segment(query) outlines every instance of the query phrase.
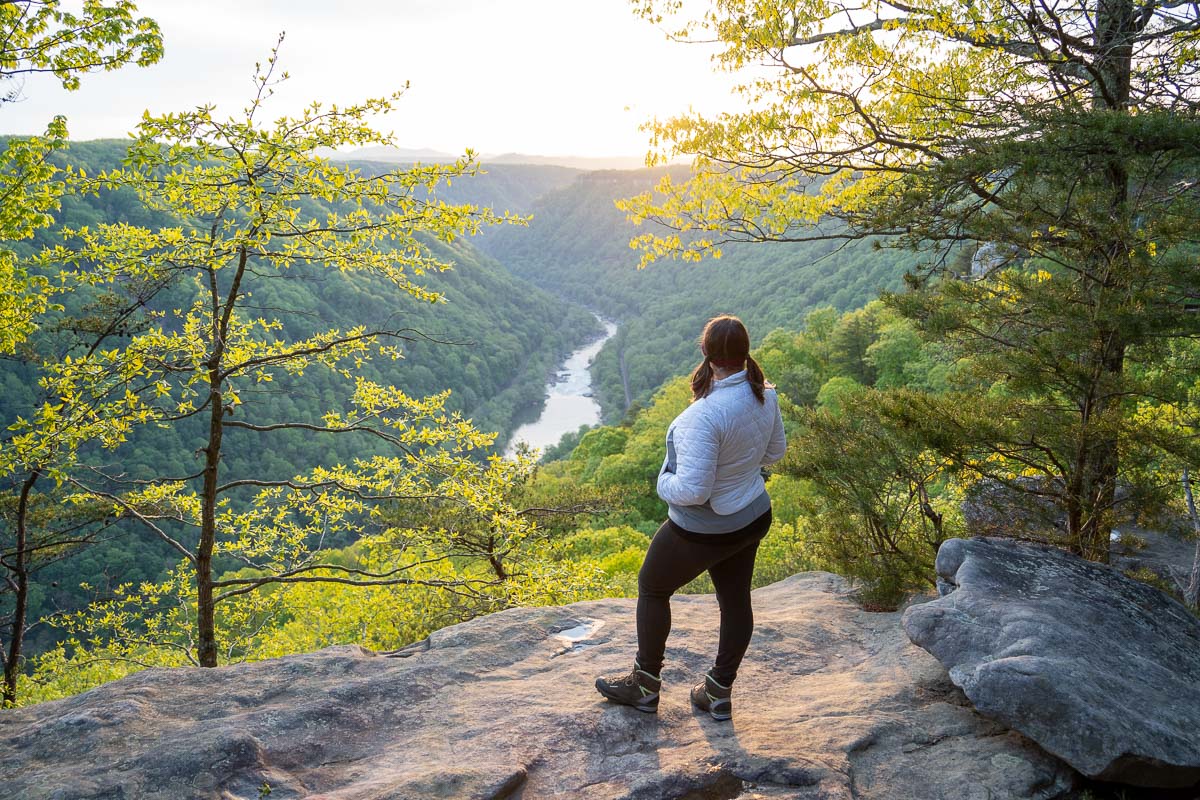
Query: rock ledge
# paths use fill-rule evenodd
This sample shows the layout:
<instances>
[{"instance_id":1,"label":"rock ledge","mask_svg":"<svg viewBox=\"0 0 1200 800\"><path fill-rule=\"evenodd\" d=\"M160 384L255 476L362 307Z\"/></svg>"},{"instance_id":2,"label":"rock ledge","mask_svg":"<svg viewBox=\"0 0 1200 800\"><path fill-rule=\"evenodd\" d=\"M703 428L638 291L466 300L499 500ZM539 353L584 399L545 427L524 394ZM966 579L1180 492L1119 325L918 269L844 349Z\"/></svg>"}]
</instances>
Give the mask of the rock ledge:
<instances>
[{"instance_id":1,"label":"rock ledge","mask_svg":"<svg viewBox=\"0 0 1200 800\"><path fill-rule=\"evenodd\" d=\"M738 684L733 723L716 723L688 707L688 688L707 666L716 644L716 601L710 596L679 597L673 602L675 631L669 644L663 704L655 717L604 702L591 688L595 676L626 668L634 651L633 600L599 600L558 608L509 610L437 632L429 640L390 657L350 647L213 670L151 670L63 701L0 713L0 766L8 795L28 800L102 798L256 798L265 783L273 800L320 797L340 800L438 798L594 798L722 800L729 798L804 798L810 800L968 800L1060 797L1071 785L1074 772L1023 737L977 715L934 658L905 640L896 614L870 614L857 609L842 578L809 572L754 592L758 628Z\"/></svg>"}]
</instances>

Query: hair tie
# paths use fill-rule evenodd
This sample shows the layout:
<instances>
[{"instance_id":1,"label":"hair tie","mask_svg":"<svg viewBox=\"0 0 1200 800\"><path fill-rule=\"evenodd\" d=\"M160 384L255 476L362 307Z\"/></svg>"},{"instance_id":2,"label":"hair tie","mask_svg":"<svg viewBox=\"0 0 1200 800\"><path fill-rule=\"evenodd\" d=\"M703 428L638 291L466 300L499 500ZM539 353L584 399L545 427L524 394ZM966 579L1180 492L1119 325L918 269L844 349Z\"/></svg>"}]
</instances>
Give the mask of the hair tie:
<instances>
[{"instance_id":1,"label":"hair tie","mask_svg":"<svg viewBox=\"0 0 1200 800\"><path fill-rule=\"evenodd\" d=\"M725 370L740 370L744 367L746 359L742 358L743 359L712 359L711 361L713 365Z\"/></svg>"}]
</instances>

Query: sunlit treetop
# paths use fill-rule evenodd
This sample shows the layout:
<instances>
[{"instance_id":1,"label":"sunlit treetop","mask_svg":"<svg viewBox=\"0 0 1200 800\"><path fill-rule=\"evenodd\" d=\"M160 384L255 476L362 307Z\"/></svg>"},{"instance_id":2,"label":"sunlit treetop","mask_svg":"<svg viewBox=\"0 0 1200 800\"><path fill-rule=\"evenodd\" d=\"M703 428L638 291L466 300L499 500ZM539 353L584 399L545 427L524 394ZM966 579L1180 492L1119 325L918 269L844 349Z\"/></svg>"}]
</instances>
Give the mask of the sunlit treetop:
<instances>
[{"instance_id":1,"label":"sunlit treetop","mask_svg":"<svg viewBox=\"0 0 1200 800\"><path fill-rule=\"evenodd\" d=\"M18 99L23 90L22 76L51 72L67 90L78 90L83 73L113 70L130 63L146 67L162 58L162 36L155 21L136 17L136 5L128 0L106 3L99 0L85 0L78 12L64 11L59 0L5 0L0 3L0 104ZM31 275L3 243L28 238L37 230L50 224L64 188L57 169L47 158L67 145L66 119L58 115L49 123L44 136L9 141L0 156L0 353L11 353L37 329L37 317L52 308L56 289L40 276Z\"/></svg>"},{"instance_id":2,"label":"sunlit treetop","mask_svg":"<svg viewBox=\"0 0 1200 800\"><path fill-rule=\"evenodd\" d=\"M667 180L658 197L646 194L625 206L635 221L657 220L681 233L638 240L649 260L662 256L698 257L727 241L843 237L818 223L832 218L884 233L903 233L903 226L873 220L882 200L925 188L915 176L929 176L939 165L976 154L995 142L1033 139L1064 114L1168 115L1194 120L1200 101L1200 7L1193 3L1122 0L1072 0L1027 4L996 0L844 3L821 0L712 0L698 14L695 4L673 0L635 0L636 11L680 40L717 42L716 66L745 76L740 89L746 110L708 117L694 114L651 124L652 146L662 160L691 155L699 174L686 192ZM995 196L1006 175L1002 171L972 177L963 184L980 196Z\"/></svg>"}]
</instances>

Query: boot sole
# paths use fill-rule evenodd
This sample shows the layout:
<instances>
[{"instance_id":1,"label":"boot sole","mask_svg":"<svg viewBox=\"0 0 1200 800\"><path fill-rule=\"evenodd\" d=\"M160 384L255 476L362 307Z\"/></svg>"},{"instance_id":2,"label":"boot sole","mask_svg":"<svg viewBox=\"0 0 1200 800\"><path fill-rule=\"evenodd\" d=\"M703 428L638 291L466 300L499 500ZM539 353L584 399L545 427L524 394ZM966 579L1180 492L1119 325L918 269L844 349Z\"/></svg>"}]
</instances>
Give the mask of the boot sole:
<instances>
[{"instance_id":1,"label":"boot sole","mask_svg":"<svg viewBox=\"0 0 1200 800\"><path fill-rule=\"evenodd\" d=\"M652 706L647 706L635 703L631 703L610 693L598 682L595 685L596 690L607 699L617 704L633 708L644 713L649 713L653 714L657 713L658 707L657 702Z\"/></svg>"},{"instance_id":2,"label":"boot sole","mask_svg":"<svg viewBox=\"0 0 1200 800\"><path fill-rule=\"evenodd\" d=\"M693 702L693 707L697 710L707 713L710 717L716 721L729 721L732 717L731 712L716 712L702 706Z\"/></svg>"},{"instance_id":3,"label":"boot sole","mask_svg":"<svg viewBox=\"0 0 1200 800\"><path fill-rule=\"evenodd\" d=\"M732 715L731 711L725 712L720 712L712 710L711 706L703 705L691 697L693 707L697 710L707 713L716 721L727 721L731 719Z\"/></svg>"},{"instance_id":4,"label":"boot sole","mask_svg":"<svg viewBox=\"0 0 1200 800\"><path fill-rule=\"evenodd\" d=\"M714 711L713 704L712 694L700 694L700 699L696 700L697 694L695 693L701 690L698 686L691 692L691 706L698 711L702 711L719 722L726 722L733 719L733 709L729 699L721 698L726 700L723 704L728 711Z\"/></svg>"}]
</instances>

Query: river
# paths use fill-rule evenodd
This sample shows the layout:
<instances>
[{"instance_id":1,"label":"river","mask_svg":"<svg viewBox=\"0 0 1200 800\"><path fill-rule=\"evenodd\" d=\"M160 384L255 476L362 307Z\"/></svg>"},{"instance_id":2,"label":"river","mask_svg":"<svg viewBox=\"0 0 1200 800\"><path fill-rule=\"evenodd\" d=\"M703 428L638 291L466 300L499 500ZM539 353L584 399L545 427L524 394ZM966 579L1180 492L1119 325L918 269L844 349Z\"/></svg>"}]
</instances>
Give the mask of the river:
<instances>
[{"instance_id":1,"label":"river","mask_svg":"<svg viewBox=\"0 0 1200 800\"><path fill-rule=\"evenodd\" d=\"M617 331L616 323L604 321L605 332L602 337L573 352L557 370L555 379L546 386L545 407L537 420L520 426L513 434L505 451L506 457L514 455L516 444L523 441L532 447L542 450L557 443L564 434L573 432L583 425L596 425L600 422L601 408L592 396L591 377L588 367L601 348Z\"/></svg>"}]
</instances>

